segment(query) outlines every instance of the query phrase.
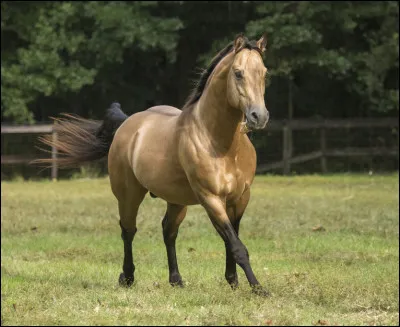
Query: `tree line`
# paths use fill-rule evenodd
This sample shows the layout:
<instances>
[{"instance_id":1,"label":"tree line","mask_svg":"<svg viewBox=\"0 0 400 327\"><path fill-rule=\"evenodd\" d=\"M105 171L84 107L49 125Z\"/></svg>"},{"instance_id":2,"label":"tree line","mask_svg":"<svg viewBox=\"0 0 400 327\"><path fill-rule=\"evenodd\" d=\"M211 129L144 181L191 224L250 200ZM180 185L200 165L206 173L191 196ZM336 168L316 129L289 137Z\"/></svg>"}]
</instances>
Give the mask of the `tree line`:
<instances>
[{"instance_id":1,"label":"tree line","mask_svg":"<svg viewBox=\"0 0 400 327\"><path fill-rule=\"evenodd\" d=\"M392 1L270 1L266 2L246 1L53 1L1 1L1 119L4 124L50 123L52 118L64 112L77 114L86 118L101 119L106 109L114 101L118 101L128 115L155 105L164 104L181 107L194 87L200 73L217 53L242 32L250 39L257 39L266 31L268 36L267 49L264 59L268 71L265 98L272 120L302 118L398 117L399 104L398 97L399 56L398 33L398 2ZM353 131L341 130L327 132L328 147L333 148L382 145L389 148L398 143L398 131L382 128ZM340 158L329 162L329 171L361 171L370 169L391 170L399 165L396 158ZM279 161L282 156L282 133L273 132L268 131L249 135L257 150L259 164ZM2 135L2 155L44 156L37 148L37 134L18 135ZM319 147L318 129L293 133L294 150L298 154L307 153ZM21 174L27 177L47 176L48 172L39 172L32 167L21 165L2 165L2 178ZM297 172L319 172L319 160L292 167ZM102 170L106 174L105 165L101 164ZM62 172L67 177L74 173Z\"/></svg>"},{"instance_id":2,"label":"tree line","mask_svg":"<svg viewBox=\"0 0 400 327\"><path fill-rule=\"evenodd\" d=\"M115 1L90 2L68 1L53 2L3 1L1 5L1 117L3 122L22 123L44 122L62 112L69 112L92 118L100 118L111 102L118 101L129 115L157 104L166 104L181 107L197 79L199 71L205 67L213 56L242 31L250 39L256 39L266 30L268 37L267 52L264 59L269 72L266 91L266 103L274 119L318 117L335 118L389 116L398 115L399 105L398 96L399 56L398 33L398 2L392 1L369 2L337 1L273 1L267 2L245 1L145 1L141 2Z\"/></svg>"}]
</instances>

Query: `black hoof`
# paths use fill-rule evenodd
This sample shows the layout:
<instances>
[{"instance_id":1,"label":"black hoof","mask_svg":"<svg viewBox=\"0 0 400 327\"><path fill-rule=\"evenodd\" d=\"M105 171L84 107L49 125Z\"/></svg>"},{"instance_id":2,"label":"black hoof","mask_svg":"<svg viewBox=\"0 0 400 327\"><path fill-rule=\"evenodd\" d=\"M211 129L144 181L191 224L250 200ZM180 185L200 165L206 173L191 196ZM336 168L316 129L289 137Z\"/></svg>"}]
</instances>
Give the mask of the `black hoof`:
<instances>
[{"instance_id":1,"label":"black hoof","mask_svg":"<svg viewBox=\"0 0 400 327\"><path fill-rule=\"evenodd\" d=\"M233 281L235 282L230 282L229 284L232 289L232 290L236 290L237 289L239 284L238 281Z\"/></svg>"},{"instance_id":2,"label":"black hoof","mask_svg":"<svg viewBox=\"0 0 400 327\"><path fill-rule=\"evenodd\" d=\"M125 274L123 273L121 273L119 277L119 285L123 287L129 287L133 284L134 280L133 276L131 277L125 277Z\"/></svg>"},{"instance_id":3,"label":"black hoof","mask_svg":"<svg viewBox=\"0 0 400 327\"><path fill-rule=\"evenodd\" d=\"M237 289L238 285L239 285L238 281L238 277L236 273L235 275L231 276L226 276L226 279L229 285L230 285L233 290Z\"/></svg>"},{"instance_id":4,"label":"black hoof","mask_svg":"<svg viewBox=\"0 0 400 327\"><path fill-rule=\"evenodd\" d=\"M176 287L184 287L184 284L180 275L174 275L170 277L169 282L171 286Z\"/></svg>"},{"instance_id":5,"label":"black hoof","mask_svg":"<svg viewBox=\"0 0 400 327\"><path fill-rule=\"evenodd\" d=\"M174 282L170 281L170 285L174 287L178 287L183 288L184 286L184 284L182 280L179 280Z\"/></svg>"},{"instance_id":6,"label":"black hoof","mask_svg":"<svg viewBox=\"0 0 400 327\"><path fill-rule=\"evenodd\" d=\"M270 297L271 295L269 291L265 289L260 285L257 285L252 287L252 293L253 293L259 296L266 297Z\"/></svg>"}]
</instances>

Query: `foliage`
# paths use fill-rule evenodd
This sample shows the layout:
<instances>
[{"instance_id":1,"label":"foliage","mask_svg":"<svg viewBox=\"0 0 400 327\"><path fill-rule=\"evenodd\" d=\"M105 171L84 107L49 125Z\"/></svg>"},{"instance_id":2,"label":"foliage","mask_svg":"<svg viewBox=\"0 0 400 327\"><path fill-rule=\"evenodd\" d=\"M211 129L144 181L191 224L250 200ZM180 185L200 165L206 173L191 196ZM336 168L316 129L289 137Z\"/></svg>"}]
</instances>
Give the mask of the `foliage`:
<instances>
[{"instance_id":1,"label":"foliage","mask_svg":"<svg viewBox=\"0 0 400 327\"><path fill-rule=\"evenodd\" d=\"M172 60L176 37L175 31L182 27L177 19L166 19L152 16L147 9L156 3L128 2L50 2L34 3L2 2L2 114L6 117L12 117L16 122L33 121L33 114L27 107L41 95L47 97L70 91L77 92L87 85L93 84L100 69L106 64L116 62L122 65L124 50L136 44L143 50L159 48L168 53Z\"/></svg>"},{"instance_id":2,"label":"foliage","mask_svg":"<svg viewBox=\"0 0 400 327\"><path fill-rule=\"evenodd\" d=\"M398 93L399 57L398 34L398 2L391 1L371 2L357 2L271 1L265 2L243 1L184 2L180 1L162 2L95 1L89 2L25 2L3 1L1 24L2 49L1 84L2 97L1 108L2 118L8 121L21 122L45 121L63 111L96 118L101 117L109 103L118 100L129 114L157 104L167 104L180 107L188 95L199 64L205 65L209 59L238 33L244 31L249 38L259 38L264 31L268 31L268 50L265 61L271 73L266 98L274 118L286 118L288 102L293 107L295 117L344 117L397 115L399 108Z\"/></svg>"},{"instance_id":3,"label":"foliage","mask_svg":"<svg viewBox=\"0 0 400 327\"><path fill-rule=\"evenodd\" d=\"M384 111L399 110L398 95L398 82L393 81L393 75L398 69L399 50L398 41L398 2L327 2L317 3L308 1L300 2L288 2L266 2L259 5L257 10L263 17L248 23L247 30L249 34L255 36L260 34L265 29L270 36L270 54L268 58L271 66L271 75L283 75L291 78L303 68L310 70L316 70L321 69L327 74L328 78L340 80L345 85L347 92L354 92L358 94L361 105L370 107L371 110Z\"/></svg>"}]
</instances>

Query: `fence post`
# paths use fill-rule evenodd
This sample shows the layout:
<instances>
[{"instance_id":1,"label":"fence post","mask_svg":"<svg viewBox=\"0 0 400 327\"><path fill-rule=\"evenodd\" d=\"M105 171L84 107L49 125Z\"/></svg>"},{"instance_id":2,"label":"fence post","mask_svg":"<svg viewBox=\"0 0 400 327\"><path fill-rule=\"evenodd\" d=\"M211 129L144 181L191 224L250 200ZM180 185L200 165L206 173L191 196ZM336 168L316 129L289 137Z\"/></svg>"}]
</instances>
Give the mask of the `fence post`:
<instances>
[{"instance_id":1,"label":"fence post","mask_svg":"<svg viewBox=\"0 0 400 327\"><path fill-rule=\"evenodd\" d=\"M326 174L327 172L327 168L326 149L326 131L324 126L323 125L320 129L320 146L322 155L321 158L321 170L323 174Z\"/></svg>"},{"instance_id":2,"label":"fence post","mask_svg":"<svg viewBox=\"0 0 400 327\"><path fill-rule=\"evenodd\" d=\"M396 133L396 142L397 148L396 146L397 154L397 165L399 165L399 129L397 126Z\"/></svg>"},{"instance_id":3,"label":"fence post","mask_svg":"<svg viewBox=\"0 0 400 327\"><path fill-rule=\"evenodd\" d=\"M57 149L56 149L53 144L52 149L52 159L53 159L51 171L51 177L53 181L56 181L58 176L58 166L56 161L57 157ZM52 136L52 140L54 144L57 140L57 133L54 128L54 126L53 125Z\"/></svg>"},{"instance_id":4,"label":"fence post","mask_svg":"<svg viewBox=\"0 0 400 327\"><path fill-rule=\"evenodd\" d=\"M397 128L396 131L396 138L397 148L396 146L398 159L399 161L399 128Z\"/></svg>"},{"instance_id":5,"label":"fence post","mask_svg":"<svg viewBox=\"0 0 400 327\"><path fill-rule=\"evenodd\" d=\"M286 123L283 127L283 174L287 176L290 172L291 167L290 162L290 161L292 154L292 132L290 126Z\"/></svg>"}]
</instances>

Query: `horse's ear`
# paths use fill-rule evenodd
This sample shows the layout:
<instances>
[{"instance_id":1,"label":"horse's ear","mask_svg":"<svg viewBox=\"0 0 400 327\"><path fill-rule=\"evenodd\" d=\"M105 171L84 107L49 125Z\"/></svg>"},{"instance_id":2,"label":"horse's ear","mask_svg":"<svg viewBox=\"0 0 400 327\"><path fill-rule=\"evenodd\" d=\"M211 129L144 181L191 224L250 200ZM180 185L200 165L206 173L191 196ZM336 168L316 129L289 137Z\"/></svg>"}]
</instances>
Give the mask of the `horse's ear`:
<instances>
[{"instance_id":1,"label":"horse's ear","mask_svg":"<svg viewBox=\"0 0 400 327\"><path fill-rule=\"evenodd\" d=\"M267 43L267 38L266 33L264 33L261 38L257 41L257 46L261 51L263 53L265 52Z\"/></svg>"},{"instance_id":2,"label":"horse's ear","mask_svg":"<svg viewBox=\"0 0 400 327\"><path fill-rule=\"evenodd\" d=\"M241 33L237 35L234 41L234 48L236 53L242 49L245 44L245 38L243 34L244 33Z\"/></svg>"}]
</instances>

